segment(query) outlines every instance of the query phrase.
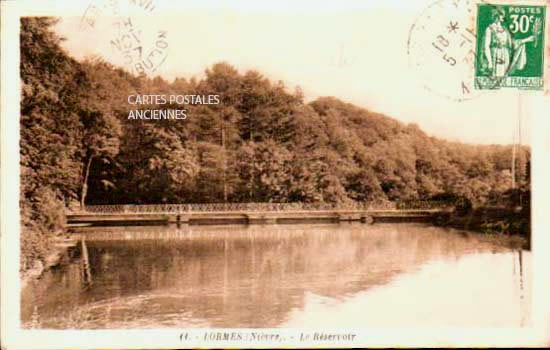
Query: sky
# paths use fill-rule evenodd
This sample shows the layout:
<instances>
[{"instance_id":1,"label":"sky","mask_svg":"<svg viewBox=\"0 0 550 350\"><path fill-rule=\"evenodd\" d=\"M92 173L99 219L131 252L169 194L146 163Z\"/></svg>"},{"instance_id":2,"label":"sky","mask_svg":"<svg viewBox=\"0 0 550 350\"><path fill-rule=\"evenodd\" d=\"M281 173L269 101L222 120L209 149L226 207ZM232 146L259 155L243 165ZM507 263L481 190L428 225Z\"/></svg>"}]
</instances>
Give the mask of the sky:
<instances>
[{"instance_id":1,"label":"sky","mask_svg":"<svg viewBox=\"0 0 550 350\"><path fill-rule=\"evenodd\" d=\"M486 144L517 142L518 116L522 98L517 91L479 92L472 98L458 102L459 94L449 92L448 86L458 86L459 79L468 79L467 72L471 65L461 64L462 69L449 70L439 56L428 49L439 34L446 35L447 19L458 18L457 11L467 20L468 0L461 0L463 6L458 11L451 6L451 0L442 0L434 7L431 1L423 0L403 2L398 0L370 1L341 0L337 2L317 1L250 2L246 0L233 2L210 0L200 2L192 0L170 4L161 0L152 0L154 10L125 3L129 0L115 0L121 13L132 18L132 28L138 31L144 47L154 47L155 32L166 31L166 59L154 73L170 81L177 77L202 77L205 69L217 62L226 61L242 72L254 68L273 81L282 80L291 92L299 85L308 101L321 96L332 96L407 123L415 123L430 135L455 141ZM111 43L120 33L113 24L116 18L107 16L109 9L103 9L102 15L94 17L96 21L93 28L83 23L82 16L65 15L54 29L66 40L61 45L78 60L95 54L115 64L123 65L124 59ZM521 143L528 143L530 137L529 116L524 109L521 113ZM85 7L72 12L85 11Z\"/></svg>"}]
</instances>

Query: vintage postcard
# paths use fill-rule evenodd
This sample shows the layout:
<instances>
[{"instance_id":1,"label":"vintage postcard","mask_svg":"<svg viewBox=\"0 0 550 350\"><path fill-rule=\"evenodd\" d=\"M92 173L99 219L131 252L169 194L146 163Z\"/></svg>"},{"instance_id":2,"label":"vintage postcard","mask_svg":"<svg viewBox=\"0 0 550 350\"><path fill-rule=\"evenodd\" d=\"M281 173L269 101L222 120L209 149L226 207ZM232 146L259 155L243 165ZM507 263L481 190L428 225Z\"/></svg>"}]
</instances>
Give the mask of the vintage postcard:
<instances>
[{"instance_id":1,"label":"vintage postcard","mask_svg":"<svg viewBox=\"0 0 550 350\"><path fill-rule=\"evenodd\" d=\"M550 314L548 261L550 116L550 4L545 1L418 0L266 1L133 0L37 1L1 1L1 109L2 345L5 349L118 348L186 348L513 347L550 346Z\"/></svg>"}]
</instances>

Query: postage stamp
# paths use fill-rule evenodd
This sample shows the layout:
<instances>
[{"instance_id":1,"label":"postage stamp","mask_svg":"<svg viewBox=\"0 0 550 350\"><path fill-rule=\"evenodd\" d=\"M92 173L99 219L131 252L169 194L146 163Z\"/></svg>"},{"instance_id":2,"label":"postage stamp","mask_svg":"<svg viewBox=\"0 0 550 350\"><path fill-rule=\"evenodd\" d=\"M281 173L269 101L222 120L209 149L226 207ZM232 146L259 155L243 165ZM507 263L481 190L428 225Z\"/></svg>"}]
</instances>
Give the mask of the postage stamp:
<instances>
[{"instance_id":1,"label":"postage stamp","mask_svg":"<svg viewBox=\"0 0 550 350\"><path fill-rule=\"evenodd\" d=\"M545 6L479 4L477 15L477 28L475 75L475 89L486 89L515 88L529 90L542 90L544 78L544 52Z\"/></svg>"}]
</instances>

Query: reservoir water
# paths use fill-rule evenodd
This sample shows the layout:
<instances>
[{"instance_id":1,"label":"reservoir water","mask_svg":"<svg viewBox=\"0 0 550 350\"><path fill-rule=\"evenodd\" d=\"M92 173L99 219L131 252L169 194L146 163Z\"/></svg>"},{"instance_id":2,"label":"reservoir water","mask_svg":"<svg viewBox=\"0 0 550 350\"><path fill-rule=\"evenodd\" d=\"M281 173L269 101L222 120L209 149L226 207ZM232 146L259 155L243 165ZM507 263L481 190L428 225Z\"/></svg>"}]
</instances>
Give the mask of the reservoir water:
<instances>
[{"instance_id":1,"label":"reservoir water","mask_svg":"<svg viewBox=\"0 0 550 350\"><path fill-rule=\"evenodd\" d=\"M531 252L507 248L474 233L420 224L345 224L185 226L96 228L78 235L82 238L72 260L47 272L38 280L29 283L22 292L21 315L23 328L87 329L223 327L228 328L299 327L404 327L427 326L458 327L517 327L529 325L531 298Z\"/></svg>"}]
</instances>

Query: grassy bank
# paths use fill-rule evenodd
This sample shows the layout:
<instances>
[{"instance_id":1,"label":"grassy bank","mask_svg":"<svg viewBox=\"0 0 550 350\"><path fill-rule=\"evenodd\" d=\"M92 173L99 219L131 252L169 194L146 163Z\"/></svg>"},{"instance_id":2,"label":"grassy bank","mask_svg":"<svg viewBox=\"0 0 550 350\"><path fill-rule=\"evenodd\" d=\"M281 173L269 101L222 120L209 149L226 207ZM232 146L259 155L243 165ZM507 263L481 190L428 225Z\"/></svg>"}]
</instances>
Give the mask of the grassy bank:
<instances>
[{"instance_id":1,"label":"grassy bank","mask_svg":"<svg viewBox=\"0 0 550 350\"><path fill-rule=\"evenodd\" d=\"M20 245L20 270L23 283L32 278L40 276L44 270L59 263L60 259L66 254L66 249L59 245L59 241L67 237L65 229L66 224L65 209L65 205L61 195L48 188L40 188L36 197L21 203L21 222Z\"/></svg>"},{"instance_id":2,"label":"grassy bank","mask_svg":"<svg viewBox=\"0 0 550 350\"><path fill-rule=\"evenodd\" d=\"M479 207L465 212L459 210L438 224L445 226L452 227L457 229L478 232L482 234L489 240L515 248L519 248L530 249L531 241L531 237L530 212L529 207L518 208L498 207Z\"/></svg>"}]
</instances>

